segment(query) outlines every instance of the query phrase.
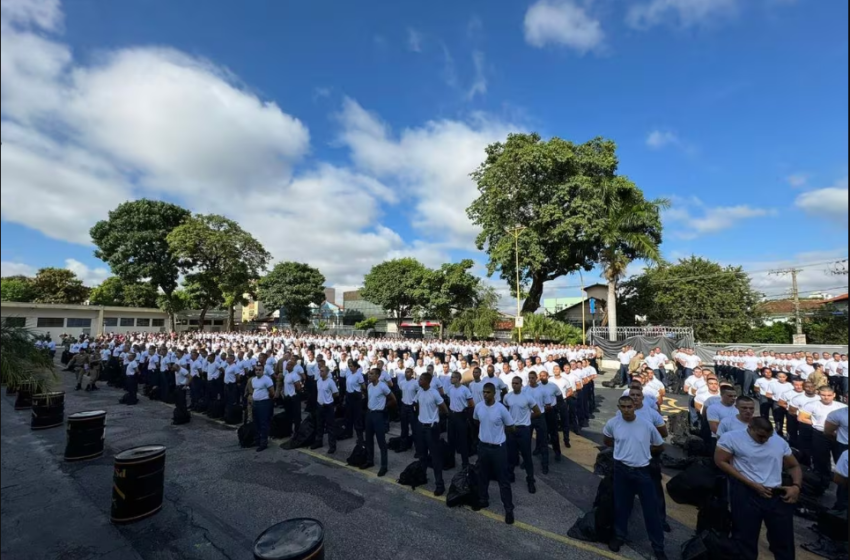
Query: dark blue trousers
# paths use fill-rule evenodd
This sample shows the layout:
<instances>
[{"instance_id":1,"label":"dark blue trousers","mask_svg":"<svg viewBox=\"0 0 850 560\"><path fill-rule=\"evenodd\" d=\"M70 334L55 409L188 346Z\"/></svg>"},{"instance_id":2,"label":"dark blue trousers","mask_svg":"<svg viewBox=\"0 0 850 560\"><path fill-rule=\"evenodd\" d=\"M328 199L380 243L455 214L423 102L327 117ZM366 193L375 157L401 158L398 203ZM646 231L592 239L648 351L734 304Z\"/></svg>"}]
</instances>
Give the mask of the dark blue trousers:
<instances>
[{"instance_id":1,"label":"dark blue trousers","mask_svg":"<svg viewBox=\"0 0 850 560\"><path fill-rule=\"evenodd\" d=\"M377 441L381 456L381 468L388 468L388 450L386 440L387 411L369 411L366 417L366 424L365 428L366 438L366 442L365 446L368 460L370 464L374 464L375 441Z\"/></svg>"},{"instance_id":2,"label":"dark blue trousers","mask_svg":"<svg viewBox=\"0 0 850 560\"><path fill-rule=\"evenodd\" d=\"M461 456L462 467L469 467L469 456L468 417L466 412L450 412L448 424L448 445L452 448L453 452Z\"/></svg>"},{"instance_id":3,"label":"dark blue trousers","mask_svg":"<svg viewBox=\"0 0 850 560\"><path fill-rule=\"evenodd\" d=\"M627 537L628 523L632 512L635 495L640 499L646 530L654 552L660 552L664 551L664 540L663 525L660 516L660 507L658 503L658 498L649 467L633 468L615 460L614 475L615 534L618 539L625 541Z\"/></svg>"},{"instance_id":4,"label":"dark blue trousers","mask_svg":"<svg viewBox=\"0 0 850 560\"><path fill-rule=\"evenodd\" d=\"M511 485L509 481L507 448L505 444L497 446L479 441L478 450L478 465L480 470L479 479L479 496L481 504L489 504L489 486L491 477L495 477L498 481L501 499L506 512L513 512L514 508Z\"/></svg>"},{"instance_id":5,"label":"dark blue trousers","mask_svg":"<svg viewBox=\"0 0 850 560\"><path fill-rule=\"evenodd\" d=\"M558 438L559 435L558 430L563 431L565 444L570 443L570 429L571 417L568 404L566 399L559 398L555 406L555 410L557 417L556 429L554 430L550 429L550 438ZM560 451L556 450L556 454Z\"/></svg>"},{"instance_id":6,"label":"dark blue trousers","mask_svg":"<svg viewBox=\"0 0 850 560\"><path fill-rule=\"evenodd\" d=\"M759 540L762 524L766 525L769 548L776 560L791 560L795 558L794 534L794 506L783 502L781 497L763 498L739 481L730 479L730 501L732 521L732 537L740 546L743 560L757 560L759 556Z\"/></svg>"},{"instance_id":7,"label":"dark blue trousers","mask_svg":"<svg viewBox=\"0 0 850 560\"><path fill-rule=\"evenodd\" d=\"M348 393L345 397L345 411L346 415L345 422L345 432L346 436L351 437L356 433L358 442L362 442L364 429L363 422L363 397L362 393Z\"/></svg>"},{"instance_id":8,"label":"dark blue trousers","mask_svg":"<svg viewBox=\"0 0 850 560\"><path fill-rule=\"evenodd\" d=\"M532 419L531 430L536 442L535 449L539 452L543 468L548 470L549 462L549 450L548 445L549 441L547 421L545 415L542 415L537 418Z\"/></svg>"},{"instance_id":9,"label":"dark blue trousers","mask_svg":"<svg viewBox=\"0 0 850 560\"><path fill-rule=\"evenodd\" d=\"M253 421L258 431L258 442L260 447L266 447L268 443L271 419L273 412L273 402L269 399L258 401L253 401Z\"/></svg>"},{"instance_id":10,"label":"dark blue trousers","mask_svg":"<svg viewBox=\"0 0 850 560\"><path fill-rule=\"evenodd\" d=\"M420 460L425 467L431 466L434 472L436 485L437 488L444 488L442 446L441 446L439 422L429 425L420 424L419 443L418 447L421 451L421 458Z\"/></svg>"},{"instance_id":11,"label":"dark blue trousers","mask_svg":"<svg viewBox=\"0 0 850 560\"><path fill-rule=\"evenodd\" d=\"M628 365L621 364L619 369L618 376L618 381L619 385L623 386L627 386L629 382L629 370Z\"/></svg>"},{"instance_id":12,"label":"dark blue trousers","mask_svg":"<svg viewBox=\"0 0 850 560\"><path fill-rule=\"evenodd\" d=\"M531 444L531 426L516 426L513 434L507 434L507 456L510 473L513 473L516 468L520 463L519 458L522 457L526 474L526 482L535 482L533 458Z\"/></svg>"}]
</instances>

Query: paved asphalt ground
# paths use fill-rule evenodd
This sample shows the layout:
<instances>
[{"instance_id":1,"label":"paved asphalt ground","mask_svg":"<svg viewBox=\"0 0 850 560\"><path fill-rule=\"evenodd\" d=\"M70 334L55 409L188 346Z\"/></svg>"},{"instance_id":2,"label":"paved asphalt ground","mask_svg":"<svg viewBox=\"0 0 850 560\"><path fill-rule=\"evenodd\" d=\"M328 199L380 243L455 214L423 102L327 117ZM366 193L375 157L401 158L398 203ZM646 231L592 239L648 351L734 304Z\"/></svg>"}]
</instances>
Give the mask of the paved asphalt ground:
<instances>
[{"instance_id":1,"label":"paved asphalt ground","mask_svg":"<svg viewBox=\"0 0 850 560\"><path fill-rule=\"evenodd\" d=\"M380 480L371 472L353 470L343 464L354 442L341 442L338 453L331 459L322 451L285 451L274 445L262 455L239 447L235 430L196 414L188 426L171 426L172 407L142 397L137 407L118 405L119 391L105 387L97 393L74 392L72 374L62 372L62 383L66 393L66 414L89 410L107 410L106 452L102 458L84 463L63 463L65 432L60 428L37 432L29 430L29 412L14 412L13 397L0 397L2 412L2 558L12 560L82 560L251 559L252 542L265 528L291 517L314 517L326 526L326 549L328 559L480 560L649 558L650 550L637 506L630 533L634 540L619 554L565 536L576 519L591 508L599 479L591 473L604 422L614 414L617 392L600 389L601 410L581 437L573 437L573 447L548 476L538 475L538 494L530 496L522 483L514 486L517 525L505 526L496 484L491 485L491 511L446 508L444 500L433 498L433 484L414 492L393 482L412 459L412 454L390 454L390 475ZM165 507L156 516L128 526L117 527L109 524L113 456L124 449L147 444L167 445ZM681 544L691 536L696 517L696 509L667 502L673 533L667 536L669 557L678 558ZM668 413L684 405L681 400L670 399L663 409ZM447 484L456 470L445 474Z\"/></svg>"}]
</instances>

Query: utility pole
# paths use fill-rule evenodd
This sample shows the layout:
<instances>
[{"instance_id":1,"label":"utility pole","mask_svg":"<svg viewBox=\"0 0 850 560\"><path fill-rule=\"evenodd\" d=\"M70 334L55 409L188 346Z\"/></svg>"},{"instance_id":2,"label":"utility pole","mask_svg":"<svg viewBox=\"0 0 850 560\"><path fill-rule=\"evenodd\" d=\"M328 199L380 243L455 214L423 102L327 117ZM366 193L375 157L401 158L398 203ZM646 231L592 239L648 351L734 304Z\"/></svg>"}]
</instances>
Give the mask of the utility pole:
<instances>
[{"instance_id":1,"label":"utility pole","mask_svg":"<svg viewBox=\"0 0 850 560\"><path fill-rule=\"evenodd\" d=\"M796 329L795 344L806 344L803 326L798 278L799 273L803 270L796 268L791 268L771 272L770 275L783 276L791 275L792 281L792 300L794 305Z\"/></svg>"}]
</instances>

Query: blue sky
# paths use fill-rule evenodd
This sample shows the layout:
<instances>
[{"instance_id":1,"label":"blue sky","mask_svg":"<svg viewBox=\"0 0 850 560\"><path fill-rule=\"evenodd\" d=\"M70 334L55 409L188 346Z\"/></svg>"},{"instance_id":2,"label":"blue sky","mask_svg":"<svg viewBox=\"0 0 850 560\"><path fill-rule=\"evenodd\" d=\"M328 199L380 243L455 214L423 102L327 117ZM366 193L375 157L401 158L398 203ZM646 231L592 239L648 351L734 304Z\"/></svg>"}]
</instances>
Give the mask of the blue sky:
<instances>
[{"instance_id":1,"label":"blue sky","mask_svg":"<svg viewBox=\"0 0 850 560\"><path fill-rule=\"evenodd\" d=\"M87 229L124 199L146 197L175 201L195 211L227 214L256 235L279 260L302 260L318 266L335 286L356 286L372 265L387 258L412 254L431 266L469 256L485 262L472 243L475 233L464 212L476 191L467 174L483 159L483 147L513 131L533 131L581 142L601 134L618 142L622 170L651 196L670 196L676 205L665 217L664 254L671 259L696 253L753 270L756 284L770 295L782 293L788 281L757 272L791 264L804 264L803 290L843 292L846 280L825 275L822 263L847 256L848 94L848 3L806 0L592 0L379 2L375 1L245 2L161 0L4 0L2 6L2 274L29 273L41 266L68 266L93 284L109 275L87 242ZM577 296L578 279L566 278L552 284L546 295Z\"/></svg>"}]
</instances>

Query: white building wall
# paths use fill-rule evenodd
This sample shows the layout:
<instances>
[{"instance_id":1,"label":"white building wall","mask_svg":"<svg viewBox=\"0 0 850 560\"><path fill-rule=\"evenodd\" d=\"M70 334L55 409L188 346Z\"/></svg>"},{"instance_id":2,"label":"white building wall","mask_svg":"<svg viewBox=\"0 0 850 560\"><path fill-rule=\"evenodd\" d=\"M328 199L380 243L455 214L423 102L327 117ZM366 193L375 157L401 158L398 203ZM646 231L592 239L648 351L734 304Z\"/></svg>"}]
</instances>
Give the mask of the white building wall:
<instances>
[{"instance_id":1,"label":"white building wall","mask_svg":"<svg viewBox=\"0 0 850 560\"><path fill-rule=\"evenodd\" d=\"M25 327L40 335L49 335L53 340L59 342L62 333L77 338L83 335L95 337L102 332L106 334L114 333L123 334L134 332L157 333L169 331L168 315L158 310L129 308L125 309L92 307L71 305L67 306L58 305L19 304L3 302L0 311L1 318L25 318ZM39 319L52 319L62 319L62 326L39 326ZM162 326L137 327L138 319L147 319L151 325L155 319L163 320ZM90 320L89 326L85 327L71 326L75 319ZM107 326L99 324L102 310L104 324L109 319L117 320L118 326ZM121 326L121 318L133 318L133 326Z\"/></svg>"}]
</instances>

